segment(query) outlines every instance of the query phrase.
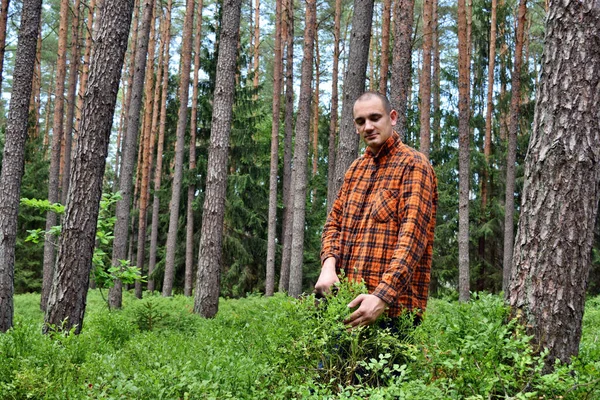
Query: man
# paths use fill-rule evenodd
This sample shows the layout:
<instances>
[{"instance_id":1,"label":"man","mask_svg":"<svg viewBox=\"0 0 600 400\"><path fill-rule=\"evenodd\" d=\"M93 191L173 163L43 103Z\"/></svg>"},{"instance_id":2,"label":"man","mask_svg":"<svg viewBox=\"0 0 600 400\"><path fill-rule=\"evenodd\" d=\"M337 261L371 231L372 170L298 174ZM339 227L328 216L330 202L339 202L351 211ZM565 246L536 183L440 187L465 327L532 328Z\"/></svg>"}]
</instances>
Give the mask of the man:
<instances>
[{"instance_id":1,"label":"man","mask_svg":"<svg viewBox=\"0 0 600 400\"><path fill-rule=\"evenodd\" d=\"M321 253L322 269L315 287L315 293L324 294L339 280L338 275L342 270L350 280L364 280L370 294L361 294L347 305L351 308L358 307L344 322L352 328L371 324L385 311L392 319L406 311L415 313L419 319L426 306L428 293L437 202L437 182L433 169L426 158L420 153L403 144L393 128L397 121L397 112L392 109L388 99L378 93L366 92L356 100L353 110L355 128L367 145L365 154L353 162L345 176L343 184L334 203L324 228Z\"/></svg>"}]
</instances>

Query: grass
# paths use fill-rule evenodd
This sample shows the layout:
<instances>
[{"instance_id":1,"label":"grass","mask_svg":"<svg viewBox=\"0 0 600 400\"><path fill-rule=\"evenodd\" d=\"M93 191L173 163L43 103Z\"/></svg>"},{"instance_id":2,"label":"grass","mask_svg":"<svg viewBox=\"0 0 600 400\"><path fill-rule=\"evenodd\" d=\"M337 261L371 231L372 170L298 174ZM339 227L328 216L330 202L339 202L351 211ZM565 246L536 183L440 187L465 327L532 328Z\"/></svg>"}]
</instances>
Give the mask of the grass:
<instances>
[{"instance_id":1,"label":"grass","mask_svg":"<svg viewBox=\"0 0 600 400\"><path fill-rule=\"evenodd\" d=\"M108 312L98 291L90 291L83 331L80 335L41 335L43 315L39 310L39 294L18 295L15 300L15 327L0 338L0 399L293 399L347 399L351 398L390 399L497 399L501 398L568 399L600 398L600 297L587 302L579 357L570 365L558 365L552 374L542 375L543 356L533 353L528 338L519 326L507 321L507 310L498 296L478 294L467 304L431 299L424 323L402 341L385 330L370 328L348 333L341 323L348 299L354 297L356 288L342 288L339 295L317 308L312 297L299 301L280 295L269 298L253 296L238 300L222 300L217 318L207 320L192 313L193 299L180 296L169 298L146 294L143 300L136 300L130 292L124 294L123 310Z\"/></svg>"}]
</instances>

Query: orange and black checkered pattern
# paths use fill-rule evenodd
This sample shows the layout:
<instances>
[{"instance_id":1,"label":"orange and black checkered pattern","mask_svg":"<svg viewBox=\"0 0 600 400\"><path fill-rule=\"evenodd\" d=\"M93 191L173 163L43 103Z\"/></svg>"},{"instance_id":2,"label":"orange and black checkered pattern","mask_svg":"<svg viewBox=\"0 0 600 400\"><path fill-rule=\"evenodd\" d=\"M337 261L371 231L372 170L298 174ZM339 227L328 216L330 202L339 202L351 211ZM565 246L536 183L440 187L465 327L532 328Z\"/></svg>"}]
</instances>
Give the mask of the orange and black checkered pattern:
<instances>
[{"instance_id":1,"label":"orange and black checkered pattern","mask_svg":"<svg viewBox=\"0 0 600 400\"><path fill-rule=\"evenodd\" d=\"M422 154L402 143L395 131L375 156L368 148L365 154L354 162L346 173L343 185L328 217L322 237L321 261L335 256L338 274L342 269L350 280L364 280L369 291L386 302L389 307L386 313L393 318L406 310L420 313L426 309L432 259L436 209L437 205L437 181L432 167Z\"/></svg>"}]
</instances>

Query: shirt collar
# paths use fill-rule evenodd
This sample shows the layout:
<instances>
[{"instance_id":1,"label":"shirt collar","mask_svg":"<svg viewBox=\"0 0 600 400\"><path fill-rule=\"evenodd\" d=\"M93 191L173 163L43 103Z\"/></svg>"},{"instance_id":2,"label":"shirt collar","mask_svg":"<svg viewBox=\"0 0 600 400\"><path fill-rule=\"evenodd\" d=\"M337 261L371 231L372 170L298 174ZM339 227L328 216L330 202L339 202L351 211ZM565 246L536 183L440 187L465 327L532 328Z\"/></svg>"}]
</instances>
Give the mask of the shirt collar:
<instances>
[{"instance_id":1,"label":"shirt collar","mask_svg":"<svg viewBox=\"0 0 600 400\"><path fill-rule=\"evenodd\" d=\"M385 159L389 155L393 153L393 151L401 142L399 135L396 131L393 131L392 134L381 147L377 153L378 154L374 154L367 146L364 156L368 158L373 158L378 161Z\"/></svg>"}]
</instances>

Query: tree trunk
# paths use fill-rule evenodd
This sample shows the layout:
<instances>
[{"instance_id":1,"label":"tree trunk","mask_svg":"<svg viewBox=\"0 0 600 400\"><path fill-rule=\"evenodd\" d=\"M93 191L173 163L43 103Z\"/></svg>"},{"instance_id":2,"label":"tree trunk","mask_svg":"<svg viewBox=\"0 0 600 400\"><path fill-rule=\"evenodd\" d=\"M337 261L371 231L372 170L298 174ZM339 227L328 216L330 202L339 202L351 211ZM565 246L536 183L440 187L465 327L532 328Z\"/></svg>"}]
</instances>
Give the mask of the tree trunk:
<instances>
[{"instance_id":1,"label":"tree trunk","mask_svg":"<svg viewBox=\"0 0 600 400\"><path fill-rule=\"evenodd\" d=\"M381 66L379 86L379 92L385 96L387 96L387 83L389 68L389 60L390 56L389 52L390 34L391 12L391 0L383 0L382 32L381 45Z\"/></svg>"},{"instance_id":2,"label":"tree trunk","mask_svg":"<svg viewBox=\"0 0 600 400\"><path fill-rule=\"evenodd\" d=\"M279 292L287 292L289 288L289 278L291 254L292 231L293 215L293 204L291 204L291 188L293 187L292 160L292 147L294 124L294 111L293 66L294 24L294 0L284 0L286 5L286 11L284 14L286 21L284 25L286 33L286 65L285 110L284 133L283 198L283 214L282 229L283 245L280 271Z\"/></svg>"},{"instance_id":3,"label":"tree trunk","mask_svg":"<svg viewBox=\"0 0 600 400\"><path fill-rule=\"evenodd\" d=\"M502 286L506 300L509 300L509 286L511 271L513 265L514 233L514 214L515 170L517 143L517 139L520 98L521 96L520 91L523 44L527 10L527 0L520 0L519 4L516 36L515 57L513 67L511 87L510 119L509 121L506 176L505 207L504 234L503 275L503 282Z\"/></svg>"},{"instance_id":4,"label":"tree trunk","mask_svg":"<svg viewBox=\"0 0 600 400\"><path fill-rule=\"evenodd\" d=\"M155 269L156 263L159 218L160 206L159 191L161 186L164 143L165 130L166 126L166 109L168 93L168 85L169 75L168 68L170 57L169 53L171 36L170 36L172 0L168 0L167 7L165 14L165 24L162 35L164 43L163 53L164 60L162 66L162 84L159 129L156 157L156 164L154 170L154 191L152 215L151 232L148 273L147 290L151 292L155 291L155 283L152 275Z\"/></svg>"},{"instance_id":5,"label":"tree trunk","mask_svg":"<svg viewBox=\"0 0 600 400\"><path fill-rule=\"evenodd\" d=\"M0 332L5 332L12 327L14 310L13 302L15 249L17 230L17 224L22 178L24 171L25 143L27 138L29 104L32 88L32 82L36 56L36 48L40 26L41 8L42 4L41 0L25 0L22 5L21 24L19 32L10 104L5 135L5 141L0 178Z\"/></svg>"},{"instance_id":6,"label":"tree trunk","mask_svg":"<svg viewBox=\"0 0 600 400\"><path fill-rule=\"evenodd\" d=\"M335 190L334 180L336 155L336 142L338 123L338 77L340 50L341 10L341 0L335 0L334 28L334 40L332 78L331 106L330 115L329 140L328 165L328 171L327 214L330 211L337 194Z\"/></svg>"},{"instance_id":7,"label":"tree trunk","mask_svg":"<svg viewBox=\"0 0 600 400\"><path fill-rule=\"evenodd\" d=\"M315 75L314 96L312 120L313 133L312 142L312 177L316 176L318 169L318 148L319 114L319 99L320 73L319 68L321 60L320 58L318 29L315 26L314 50L315 56L315 66L314 71Z\"/></svg>"},{"instance_id":8,"label":"tree trunk","mask_svg":"<svg viewBox=\"0 0 600 400\"><path fill-rule=\"evenodd\" d=\"M534 127L525 164L525 181L514 254L514 269L511 275L510 292L510 305L540 349L548 349L549 353L545 361L546 370L552 370L556 358L567 363L578 353L595 225L600 193L600 121L599 116L600 102L600 4L596 1L576 1L551 2L547 16L541 77L534 118Z\"/></svg>"},{"instance_id":9,"label":"tree trunk","mask_svg":"<svg viewBox=\"0 0 600 400\"><path fill-rule=\"evenodd\" d=\"M276 7L275 16L276 20L275 31L274 63L273 82L272 121L269 193L268 230L266 275L265 290L266 296L272 296L274 292L275 280L276 233L277 199L278 163L279 151L279 137L280 115L281 103L280 99L282 82L282 59L281 42L282 20L281 16L283 0L276 0Z\"/></svg>"},{"instance_id":10,"label":"tree trunk","mask_svg":"<svg viewBox=\"0 0 600 400\"><path fill-rule=\"evenodd\" d=\"M128 110L126 133L123 142L122 166L119 178L119 191L122 197L116 204L112 262L112 267L120 267L122 260L127 260L127 244L129 233L129 222L131 206L131 196L132 184L136 154L136 146L138 139L140 115L142 105L148 48L149 36L154 4L154 0L143 0L143 14L138 31L133 74L133 84L131 88L131 99ZM109 307L114 308L121 308L122 302L122 282L117 279L109 292Z\"/></svg>"},{"instance_id":11,"label":"tree trunk","mask_svg":"<svg viewBox=\"0 0 600 400\"><path fill-rule=\"evenodd\" d=\"M91 62L89 79L82 112L81 130L77 148L74 155L70 186L53 284L50 293L43 331L46 333L53 329L69 331L73 326L76 334L81 332L86 303L100 200L102 192L102 184L117 94L131 20L133 1L105 0L94 53Z\"/></svg>"},{"instance_id":12,"label":"tree trunk","mask_svg":"<svg viewBox=\"0 0 600 400\"><path fill-rule=\"evenodd\" d=\"M433 40L432 17L433 0L425 0L423 3L423 61L419 88L421 101L420 112L420 152L429 158L431 144L430 135L430 121L431 99L431 78L432 48Z\"/></svg>"},{"instance_id":13,"label":"tree trunk","mask_svg":"<svg viewBox=\"0 0 600 400\"><path fill-rule=\"evenodd\" d=\"M433 28L432 33L433 37L432 44L432 62L433 66L432 81L432 88L433 94L432 98L433 118L432 126L433 134L433 150L439 150L441 146L441 119L440 96L440 50L438 12L438 0L433 0L432 17Z\"/></svg>"},{"instance_id":14,"label":"tree trunk","mask_svg":"<svg viewBox=\"0 0 600 400\"><path fill-rule=\"evenodd\" d=\"M198 88L200 64L203 1L199 0L197 18L197 26L194 38L194 65L193 86L192 103L190 121L189 167L190 177L197 175L196 170L196 138L197 122L198 100ZM184 296L192 297L193 281L194 245L193 241L194 229L194 215L193 204L195 193L195 188L194 179L190 178L190 182L188 186L187 197L186 253L185 266Z\"/></svg>"},{"instance_id":15,"label":"tree trunk","mask_svg":"<svg viewBox=\"0 0 600 400\"><path fill-rule=\"evenodd\" d=\"M69 0L61 0L56 75L56 79L52 136L51 160L49 169L48 194L48 201L51 203L56 203L60 201L59 190L61 141L63 134L64 102L65 81L66 73L66 48L68 28ZM55 238L46 233L44 248L43 279L41 302L41 309L46 311L46 305L53 279L55 256ZM57 225L57 216L54 212L48 211L46 218L46 232L50 231L53 226Z\"/></svg>"},{"instance_id":16,"label":"tree trunk","mask_svg":"<svg viewBox=\"0 0 600 400\"><path fill-rule=\"evenodd\" d=\"M492 125L494 76L496 49L496 40L497 0L492 0L491 5L490 35L489 44L488 69L488 77L487 98L485 131L484 150L485 163L482 176L481 189L481 209L484 216L482 223L486 222L485 217L485 213L487 205L489 186L489 158L491 154Z\"/></svg>"},{"instance_id":17,"label":"tree trunk","mask_svg":"<svg viewBox=\"0 0 600 400\"><path fill-rule=\"evenodd\" d=\"M140 268L140 273L144 275L145 247L146 241L149 194L149 185L154 151L155 137L153 128L154 114L154 104L158 94L154 95L155 91L155 86L154 59L156 47L155 11L153 5L152 10L152 16L150 22L150 34L148 46L148 57L149 62L145 76L146 81L145 85L144 102L143 141L144 145L143 150L138 156L142 161L142 167L137 173L141 178L141 182L139 202L138 225L137 254L136 267ZM135 281L135 287L136 297L141 297L142 293L142 281Z\"/></svg>"},{"instance_id":18,"label":"tree trunk","mask_svg":"<svg viewBox=\"0 0 600 400\"><path fill-rule=\"evenodd\" d=\"M260 0L255 0L255 6L254 11L255 15L254 34L253 57L253 87L257 92L259 81L259 61L260 39Z\"/></svg>"},{"instance_id":19,"label":"tree trunk","mask_svg":"<svg viewBox=\"0 0 600 400\"><path fill-rule=\"evenodd\" d=\"M222 254L223 224L227 178L227 170L229 139L231 127L235 85L236 64L240 22L241 0L224 0L223 5L218 55L211 127L211 140L208 157L205 197L203 212L194 311L206 318L211 318L215 316L218 310Z\"/></svg>"},{"instance_id":20,"label":"tree trunk","mask_svg":"<svg viewBox=\"0 0 600 400\"><path fill-rule=\"evenodd\" d=\"M313 63L314 43L316 27L316 0L307 0L304 36L304 45L302 65L300 93L296 129L296 137L294 155L294 185L292 194L294 211L293 216L289 292L290 296L298 297L302 292L302 284L303 250L304 240L307 176L307 165L311 104L311 84L313 72Z\"/></svg>"},{"instance_id":21,"label":"tree trunk","mask_svg":"<svg viewBox=\"0 0 600 400\"><path fill-rule=\"evenodd\" d=\"M94 14L96 6L96 0L90 0L88 7L88 14L86 24L86 28L83 29L83 33L85 38L85 46L82 67L81 76L79 84L79 94L77 99L76 114L76 132L78 132L80 128L81 111L83 99L89 73L89 64L91 55L92 43L92 34L94 18Z\"/></svg>"},{"instance_id":22,"label":"tree trunk","mask_svg":"<svg viewBox=\"0 0 600 400\"><path fill-rule=\"evenodd\" d=\"M79 63L80 59L79 44L79 28L80 0L75 0L72 13L71 36L71 47L70 51L71 60L69 68L69 77L67 93L67 103L66 124L64 132L64 164L62 180L62 203L66 204L69 182L71 163L72 144L76 98L76 91L79 72Z\"/></svg>"},{"instance_id":23,"label":"tree trunk","mask_svg":"<svg viewBox=\"0 0 600 400\"><path fill-rule=\"evenodd\" d=\"M182 61L180 71L179 101L180 101L177 126L177 136L175 154L174 176L172 186L172 193L170 203L170 216L166 247L166 256L164 277L162 293L163 296L171 296L173 287L175 272L175 256L177 245L177 239L179 216L179 211L183 173L184 149L185 134L187 126L189 89L191 65L192 39L195 0L187 0L182 43Z\"/></svg>"},{"instance_id":24,"label":"tree trunk","mask_svg":"<svg viewBox=\"0 0 600 400\"><path fill-rule=\"evenodd\" d=\"M4 72L3 68L4 64L4 58L6 47L6 40L7 26L9 6L10 0L2 0L0 4L0 95L1 93Z\"/></svg>"},{"instance_id":25,"label":"tree trunk","mask_svg":"<svg viewBox=\"0 0 600 400\"><path fill-rule=\"evenodd\" d=\"M394 14L394 29L395 35L392 65L390 99L392 106L398 113L398 120L396 126L401 138L405 140L407 128L407 106L408 96L410 92L411 78L412 33L414 14L414 0L396 0Z\"/></svg>"},{"instance_id":26,"label":"tree trunk","mask_svg":"<svg viewBox=\"0 0 600 400\"><path fill-rule=\"evenodd\" d=\"M343 91L343 99L341 123L334 178L334 191L337 193L342 184L344 175L349 166L358 156L359 135L356 134L353 117L353 106L356 99L365 91L365 77L368 59L374 1L370 0L354 0L354 14L352 20L352 33L350 41L349 61Z\"/></svg>"},{"instance_id":27,"label":"tree trunk","mask_svg":"<svg viewBox=\"0 0 600 400\"><path fill-rule=\"evenodd\" d=\"M459 253L459 300L465 302L470 299L469 254L469 159L470 125L469 121L470 115L469 95L470 89L470 72L469 41L467 23L467 8L464 0L458 0L458 9L459 71L459 99L458 103L459 113L459 231L458 235Z\"/></svg>"}]
</instances>

